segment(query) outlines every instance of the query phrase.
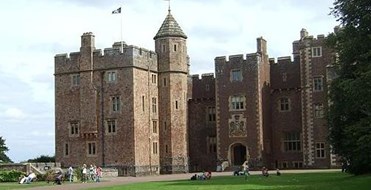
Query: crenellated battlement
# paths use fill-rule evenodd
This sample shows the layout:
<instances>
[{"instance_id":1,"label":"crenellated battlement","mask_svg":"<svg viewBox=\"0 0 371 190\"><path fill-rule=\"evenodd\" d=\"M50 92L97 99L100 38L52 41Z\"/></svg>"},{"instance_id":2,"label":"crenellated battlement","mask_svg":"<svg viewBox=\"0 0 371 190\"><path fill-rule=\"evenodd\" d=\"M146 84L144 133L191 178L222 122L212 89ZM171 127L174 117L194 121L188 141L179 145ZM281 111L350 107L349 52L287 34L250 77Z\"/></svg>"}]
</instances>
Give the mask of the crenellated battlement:
<instances>
[{"instance_id":1,"label":"crenellated battlement","mask_svg":"<svg viewBox=\"0 0 371 190\"><path fill-rule=\"evenodd\" d=\"M294 63L292 61L292 57L290 56L281 56L283 57L278 57L276 62L275 58L269 58L269 62L271 66L273 66L281 64L290 64Z\"/></svg>"},{"instance_id":2,"label":"crenellated battlement","mask_svg":"<svg viewBox=\"0 0 371 190\"><path fill-rule=\"evenodd\" d=\"M100 49L93 49L93 51L83 53L91 53L93 57L93 69L107 69L121 67L126 67L133 66L145 69L148 69L148 65L150 65L152 70L157 70L157 62L157 54L153 51L147 49L132 45L128 45L123 42L123 48L121 53L121 42L115 42L110 48ZM80 64L80 57L82 56L82 52L73 52L69 53L55 54L55 74L75 72L79 72Z\"/></svg>"},{"instance_id":3,"label":"crenellated battlement","mask_svg":"<svg viewBox=\"0 0 371 190\"><path fill-rule=\"evenodd\" d=\"M231 55L227 57L228 56L219 56L214 59L216 64L225 64L232 63L230 64L237 63L245 62L247 61L249 63L256 62L258 56L261 56L257 53L250 53L248 54L241 54Z\"/></svg>"}]
</instances>

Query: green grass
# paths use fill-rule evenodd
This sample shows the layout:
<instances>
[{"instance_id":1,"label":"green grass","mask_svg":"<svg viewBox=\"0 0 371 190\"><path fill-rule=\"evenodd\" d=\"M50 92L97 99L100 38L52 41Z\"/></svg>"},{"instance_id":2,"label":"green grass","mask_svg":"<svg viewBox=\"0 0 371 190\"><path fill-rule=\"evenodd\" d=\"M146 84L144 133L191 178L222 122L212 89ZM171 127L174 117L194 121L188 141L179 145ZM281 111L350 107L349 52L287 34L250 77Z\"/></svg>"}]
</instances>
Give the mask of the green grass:
<instances>
[{"instance_id":1,"label":"green grass","mask_svg":"<svg viewBox=\"0 0 371 190\"><path fill-rule=\"evenodd\" d=\"M364 190L371 190L371 175L355 176L338 172L330 172L328 173L314 173L292 174L284 174L281 176L272 175L266 178L258 175L249 176L247 180L245 180L244 176L226 176L214 177L210 180L201 181L201 180L194 181L186 180L151 182L138 183L101 188L93 188L93 190L275 190L279 189L290 190ZM52 183L48 184L45 182L36 182L31 184L5 183L0 183L0 189L2 190L26 188L52 185Z\"/></svg>"},{"instance_id":2,"label":"green grass","mask_svg":"<svg viewBox=\"0 0 371 190\"><path fill-rule=\"evenodd\" d=\"M351 190L355 189L360 190L367 190L371 189L371 175L359 176L354 176L336 172L330 173L317 173L295 174L284 174L281 176L272 175L268 177L264 177L256 175L250 176L245 181L244 176L232 176L214 177L210 180L202 181L196 180L198 181L183 180L173 181L151 182L131 184L101 188L94 188L94 190L173 190L269 190L283 189L288 190L340 190Z\"/></svg>"},{"instance_id":3,"label":"green grass","mask_svg":"<svg viewBox=\"0 0 371 190\"><path fill-rule=\"evenodd\" d=\"M19 189L28 188L34 187L43 186L51 185L53 183L47 184L46 182L42 181L43 182L35 182L28 184L19 184L16 182L12 182L0 183L0 189L3 190Z\"/></svg>"}]
</instances>

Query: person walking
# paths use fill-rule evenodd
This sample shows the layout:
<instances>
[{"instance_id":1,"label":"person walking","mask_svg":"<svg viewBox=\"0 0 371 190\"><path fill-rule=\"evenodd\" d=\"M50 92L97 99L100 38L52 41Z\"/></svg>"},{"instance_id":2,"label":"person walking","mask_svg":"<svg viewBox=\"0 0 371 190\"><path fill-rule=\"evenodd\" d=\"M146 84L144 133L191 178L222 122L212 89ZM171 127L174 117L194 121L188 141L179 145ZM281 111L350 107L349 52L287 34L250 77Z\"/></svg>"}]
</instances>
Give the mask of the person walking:
<instances>
[{"instance_id":1,"label":"person walking","mask_svg":"<svg viewBox=\"0 0 371 190\"><path fill-rule=\"evenodd\" d=\"M74 168L73 170L72 166L70 166L67 171L67 173L69 180L70 183L73 182L73 176Z\"/></svg>"}]
</instances>

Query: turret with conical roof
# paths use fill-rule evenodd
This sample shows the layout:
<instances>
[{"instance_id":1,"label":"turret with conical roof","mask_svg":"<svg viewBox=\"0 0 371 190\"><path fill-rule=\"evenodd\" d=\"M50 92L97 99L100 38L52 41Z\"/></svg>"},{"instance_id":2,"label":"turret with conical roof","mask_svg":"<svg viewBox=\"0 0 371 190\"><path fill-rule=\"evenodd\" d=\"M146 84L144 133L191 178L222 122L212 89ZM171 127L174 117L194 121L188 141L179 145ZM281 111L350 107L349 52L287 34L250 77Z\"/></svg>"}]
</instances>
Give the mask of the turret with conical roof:
<instances>
[{"instance_id":1,"label":"turret with conical roof","mask_svg":"<svg viewBox=\"0 0 371 190\"><path fill-rule=\"evenodd\" d=\"M155 42L155 49L158 56L159 96L159 106L160 142L160 173L181 173L188 172L188 153L187 130L187 99L188 83L187 79L188 73L188 65L187 46L186 41L187 37L174 18L169 10L168 14L159 30L154 38Z\"/></svg>"},{"instance_id":2,"label":"turret with conical roof","mask_svg":"<svg viewBox=\"0 0 371 190\"><path fill-rule=\"evenodd\" d=\"M159 38L168 37L183 37L181 38L187 39L187 37L182 30L177 22L172 15L170 10L169 10L168 14L157 33L153 40L155 40Z\"/></svg>"}]
</instances>

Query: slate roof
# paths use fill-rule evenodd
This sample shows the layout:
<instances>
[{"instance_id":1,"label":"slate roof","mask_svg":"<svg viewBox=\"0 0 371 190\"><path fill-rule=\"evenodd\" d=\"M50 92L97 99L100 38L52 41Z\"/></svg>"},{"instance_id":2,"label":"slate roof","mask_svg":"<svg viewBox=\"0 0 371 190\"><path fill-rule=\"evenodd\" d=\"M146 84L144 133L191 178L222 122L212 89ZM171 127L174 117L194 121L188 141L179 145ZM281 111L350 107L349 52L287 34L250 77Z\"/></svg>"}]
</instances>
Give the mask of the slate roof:
<instances>
[{"instance_id":1,"label":"slate roof","mask_svg":"<svg viewBox=\"0 0 371 190\"><path fill-rule=\"evenodd\" d=\"M182 37L186 39L187 39L187 37L182 30L179 25L171 14L169 9L169 12L162 25L155 36L154 39L155 40L162 37Z\"/></svg>"}]
</instances>

